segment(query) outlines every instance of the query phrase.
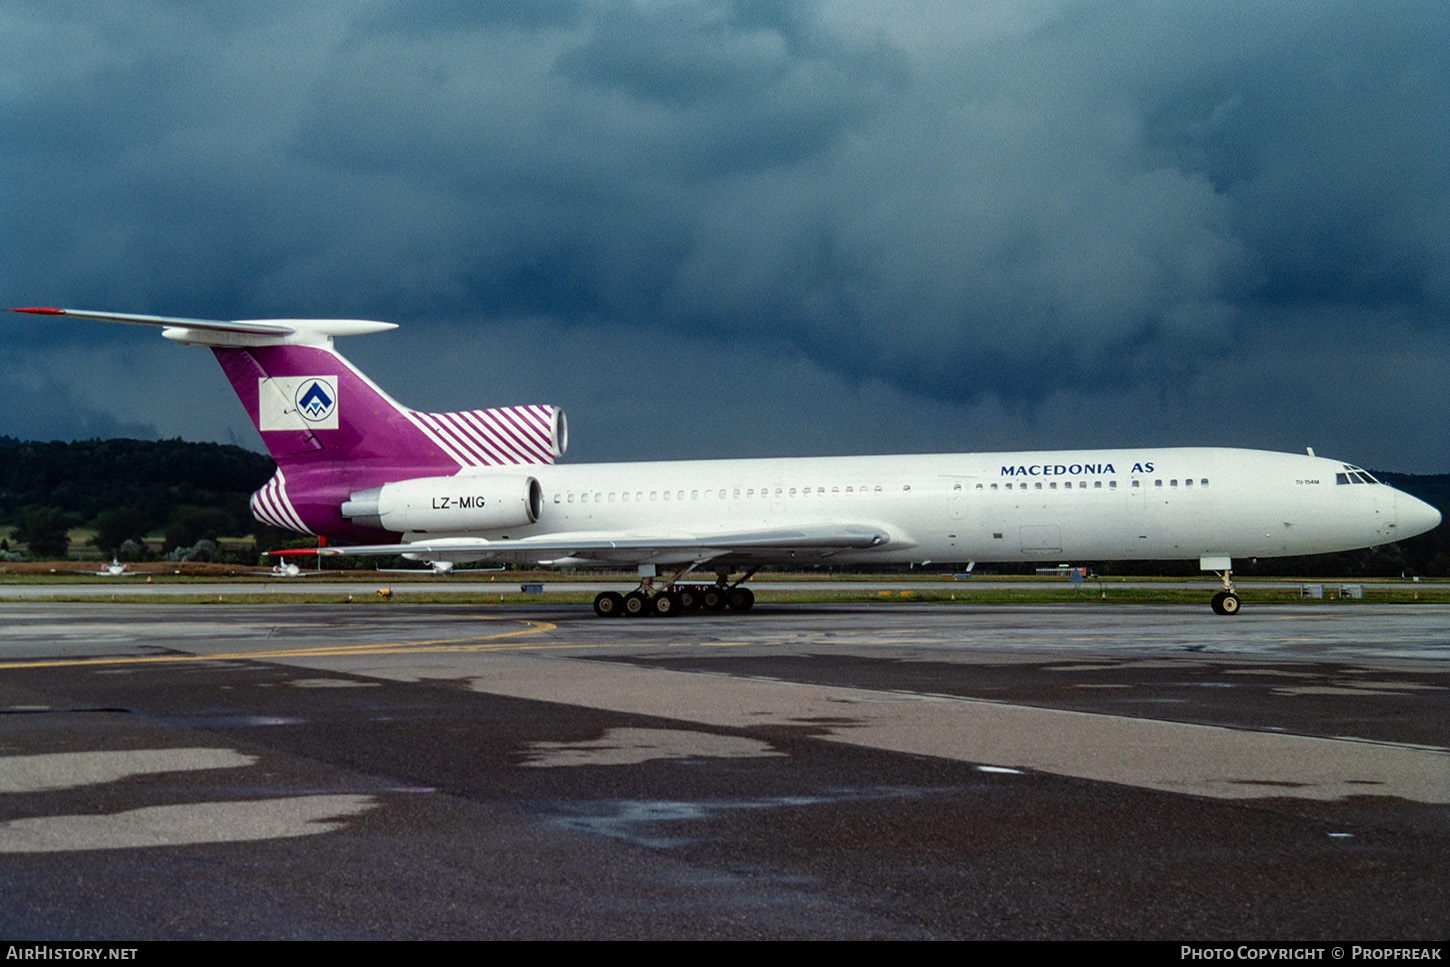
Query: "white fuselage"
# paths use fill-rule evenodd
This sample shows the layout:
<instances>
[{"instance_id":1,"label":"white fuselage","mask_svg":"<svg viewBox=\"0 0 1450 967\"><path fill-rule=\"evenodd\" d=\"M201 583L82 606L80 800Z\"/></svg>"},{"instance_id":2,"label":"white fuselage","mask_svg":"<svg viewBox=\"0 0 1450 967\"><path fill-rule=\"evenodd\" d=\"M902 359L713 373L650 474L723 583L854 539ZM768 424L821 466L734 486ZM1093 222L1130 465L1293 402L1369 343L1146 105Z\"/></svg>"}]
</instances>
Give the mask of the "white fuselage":
<instances>
[{"instance_id":1,"label":"white fuselage","mask_svg":"<svg viewBox=\"0 0 1450 967\"><path fill-rule=\"evenodd\" d=\"M1428 530L1440 521L1435 509L1386 485L1351 479L1345 463L1313 456L1230 449L1163 449L725 460L536 466L527 469L542 485L544 504L537 523L470 536L516 539L557 534L685 536L813 525L861 525L881 529L890 539L878 547L837 550L788 558L839 563L1218 558L1314 554L1382 544ZM405 534L406 540L464 535L464 531Z\"/></svg>"},{"instance_id":2,"label":"white fuselage","mask_svg":"<svg viewBox=\"0 0 1450 967\"><path fill-rule=\"evenodd\" d=\"M1199 448L556 465L546 462L566 451L567 427L557 407L517 407L449 413L416 412L400 405L332 349L334 337L395 329L394 324L363 320L203 320L30 306L14 311L158 327L168 339L211 346L279 469L251 501L259 520L302 532L388 540L349 548L359 554L400 554L437 565L477 560L511 563L602 562L641 566L641 590L672 614L677 603L648 584L650 566L661 563L728 571L731 565L1119 559L1192 559L1225 576L1214 610L1236 614L1239 603L1228 582L1232 558L1321 553L1377 545L1419 534L1439 524L1439 511L1340 462L1309 455ZM598 614L644 613L623 597L603 595L594 605Z\"/></svg>"}]
</instances>

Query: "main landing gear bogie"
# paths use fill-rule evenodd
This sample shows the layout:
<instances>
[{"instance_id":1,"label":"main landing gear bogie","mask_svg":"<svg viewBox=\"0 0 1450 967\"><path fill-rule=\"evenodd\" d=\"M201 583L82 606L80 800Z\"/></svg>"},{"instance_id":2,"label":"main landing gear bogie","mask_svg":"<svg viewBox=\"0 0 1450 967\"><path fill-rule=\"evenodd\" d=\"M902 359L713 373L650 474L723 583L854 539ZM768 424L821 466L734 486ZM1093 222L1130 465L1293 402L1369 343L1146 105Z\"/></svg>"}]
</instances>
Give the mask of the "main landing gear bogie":
<instances>
[{"instance_id":1,"label":"main landing gear bogie","mask_svg":"<svg viewBox=\"0 0 1450 967\"><path fill-rule=\"evenodd\" d=\"M688 610L723 611L727 609L742 612L749 611L756 601L752 590L746 587L713 585L671 585L661 589L648 592L641 589L624 594L608 591L598 594L593 603L595 614L601 617L642 617L647 616L676 617Z\"/></svg>"},{"instance_id":2,"label":"main landing gear bogie","mask_svg":"<svg viewBox=\"0 0 1450 967\"><path fill-rule=\"evenodd\" d=\"M616 617L624 614L624 596L616 592L603 592L595 597L593 604L596 615L603 617Z\"/></svg>"}]
</instances>

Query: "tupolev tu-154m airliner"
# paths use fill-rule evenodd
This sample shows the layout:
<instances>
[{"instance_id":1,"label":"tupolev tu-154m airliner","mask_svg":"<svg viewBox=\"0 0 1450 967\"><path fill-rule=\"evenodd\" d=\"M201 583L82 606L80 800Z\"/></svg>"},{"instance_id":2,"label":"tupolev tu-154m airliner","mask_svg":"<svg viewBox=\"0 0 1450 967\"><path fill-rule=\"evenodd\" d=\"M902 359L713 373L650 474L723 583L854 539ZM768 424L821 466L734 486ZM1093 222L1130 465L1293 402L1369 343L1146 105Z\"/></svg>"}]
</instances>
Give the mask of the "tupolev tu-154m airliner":
<instances>
[{"instance_id":1,"label":"tupolev tu-154m airliner","mask_svg":"<svg viewBox=\"0 0 1450 967\"><path fill-rule=\"evenodd\" d=\"M762 565L880 564L1194 558L1223 580L1211 603L1217 614L1237 614L1241 604L1231 582L1233 558L1318 554L1389 543L1431 530L1442 520L1438 510L1349 464L1321 457L1237 449L1192 448L689 461L558 465L568 443L565 416L555 405L528 405L445 413L413 411L395 401L333 349L335 337L390 331L394 323L335 319L214 321L48 308L21 308L20 312L159 327L168 340L210 347L277 465L275 476L250 499L255 518L280 527L356 544L323 551L360 555L396 554L437 565L476 561L550 565L625 565L638 567L639 587L630 593L602 592L593 603L598 615L674 615L689 607L749 609L755 597L744 584ZM714 583L683 582L693 572L715 573Z\"/></svg>"}]
</instances>

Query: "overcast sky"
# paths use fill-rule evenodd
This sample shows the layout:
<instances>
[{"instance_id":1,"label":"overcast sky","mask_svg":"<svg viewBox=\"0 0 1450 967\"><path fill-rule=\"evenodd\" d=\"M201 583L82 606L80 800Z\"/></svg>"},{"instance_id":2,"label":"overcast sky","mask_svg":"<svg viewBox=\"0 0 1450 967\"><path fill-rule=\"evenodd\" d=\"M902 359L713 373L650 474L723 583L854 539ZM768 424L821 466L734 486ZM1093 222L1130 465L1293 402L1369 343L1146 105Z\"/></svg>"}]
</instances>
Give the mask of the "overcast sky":
<instances>
[{"instance_id":1,"label":"overcast sky","mask_svg":"<svg viewBox=\"0 0 1450 967\"><path fill-rule=\"evenodd\" d=\"M584 0L234 3L8 1L0 7L0 295L5 302L209 318L336 316L398 321L398 332L341 341L338 348L404 403L427 410L557 402L571 414L571 460L1201 445L1316 451L1367 466L1409 472L1450 472L1450 7L1443 2L1097 2ZM0 434L36 439L125 434L260 443L207 351L168 344L153 330L8 315L1 321Z\"/></svg>"}]
</instances>

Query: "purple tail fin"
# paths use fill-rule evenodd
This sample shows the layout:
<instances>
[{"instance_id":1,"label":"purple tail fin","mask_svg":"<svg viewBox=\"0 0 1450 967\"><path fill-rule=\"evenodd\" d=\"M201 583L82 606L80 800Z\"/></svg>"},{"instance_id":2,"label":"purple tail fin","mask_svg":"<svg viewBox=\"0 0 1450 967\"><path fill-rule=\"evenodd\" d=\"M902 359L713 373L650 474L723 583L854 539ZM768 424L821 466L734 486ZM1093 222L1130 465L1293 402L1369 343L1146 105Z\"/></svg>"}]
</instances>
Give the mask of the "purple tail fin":
<instances>
[{"instance_id":1,"label":"purple tail fin","mask_svg":"<svg viewBox=\"0 0 1450 967\"><path fill-rule=\"evenodd\" d=\"M358 526L341 517L340 506L355 492L420 477L451 476L474 468L551 463L564 452L567 431L562 411L553 406L522 406L454 413L421 413L402 407L332 349L334 337L385 332L397 327L391 323L352 319L210 320L29 306L12 311L161 328L163 337L184 344L210 346L279 468L273 479L252 497L252 511L259 520L293 530L362 540L397 539L397 535Z\"/></svg>"},{"instance_id":2,"label":"purple tail fin","mask_svg":"<svg viewBox=\"0 0 1450 967\"><path fill-rule=\"evenodd\" d=\"M339 507L354 492L405 479L453 475L467 468L552 463L564 451L566 428L561 410L551 406L522 406L454 413L420 413L397 403L330 347L306 345L267 345L242 348L216 347L212 350L278 466L277 475L252 497L252 511L259 520L289 529L350 539L377 540L378 532L355 526L341 516Z\"/></svg>"}]
</instances>

